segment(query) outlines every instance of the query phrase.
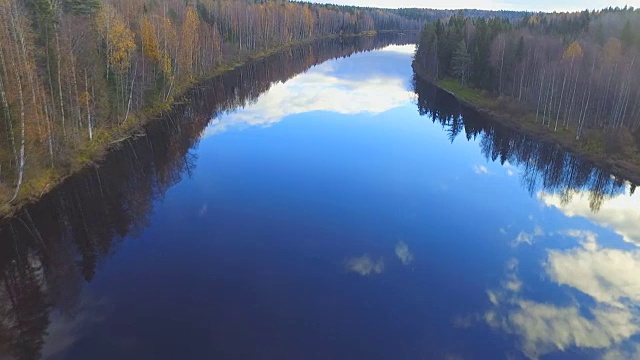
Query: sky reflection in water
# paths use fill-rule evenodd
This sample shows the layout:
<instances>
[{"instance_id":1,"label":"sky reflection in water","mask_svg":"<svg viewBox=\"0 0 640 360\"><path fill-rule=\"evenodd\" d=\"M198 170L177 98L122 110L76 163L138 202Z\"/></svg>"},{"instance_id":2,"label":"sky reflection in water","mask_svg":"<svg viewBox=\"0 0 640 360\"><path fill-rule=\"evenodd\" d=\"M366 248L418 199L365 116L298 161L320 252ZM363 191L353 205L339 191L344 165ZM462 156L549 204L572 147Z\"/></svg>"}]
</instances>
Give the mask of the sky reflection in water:
<instances>
[{"instance_id":1,"label":"sky reflection in water","mask_svg":"<svg viewBox=\"0 0 640 360\"><path fill-rule=\"evenodd\" d=\"M288 116L316 111L326 111L346 115L355 115L363 113L379 114L401 106L407 106L416 95L411 89L411 79L406 77L407 68L410 64L407 55L412 55L415 49L415 45L393 45L381 50L364 55L360 54L354 55L347 61L330 61L317 66L305 73L299 75L284 83L279 83L272 87L269 92L263 95L253 104L246 108L218 118L206 129L206 135L216 134L231 128L242 128L248 126L269 126L282 120Z\"/></svg>"},{"instance_id":2,"label":"sky reflection in water","mask_svg":"<svg viewBox=\"0 0 640 360\"><path fill-rule=\"evenodd\" d=\"M54 317L43 353L53 358L134 358L141 355L167 358L173 352L188 358L392 358L397 359L544 358L547 354L563 358L631 359L640 357L640 197L627 187L592 213L588 194L579 193L569 199L556 191L537 190L533 197L521 186L522 167L487 160L479 149L482 139L451 138L438 126L417 113L410 65L413 46L396 46L325 63L284 83L277 84L251 105L212 120L196 150L196 168L156 203L147 228L134 239L126 239L99 270L94 280L85 288L80 312L71 321L63 316Z\"/></svg>"}]
</instances>

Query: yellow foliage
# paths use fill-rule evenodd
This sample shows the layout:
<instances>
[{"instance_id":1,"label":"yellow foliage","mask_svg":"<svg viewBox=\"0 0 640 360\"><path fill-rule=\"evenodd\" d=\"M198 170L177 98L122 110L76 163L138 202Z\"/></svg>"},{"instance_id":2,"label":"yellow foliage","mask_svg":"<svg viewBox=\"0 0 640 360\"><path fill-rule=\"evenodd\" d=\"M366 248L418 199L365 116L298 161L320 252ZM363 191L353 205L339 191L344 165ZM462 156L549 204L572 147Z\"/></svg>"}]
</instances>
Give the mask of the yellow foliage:
<instances>
[{"instance_id":1,"label":"yellow foliage","mask_svg":"<svg viewBox=\"0 0 640 360\"><path fill-rule=\"evenodd\" d=\"M79 96L79 102L83 104L88 105L89 104L91 100L91 96L89 92L85 91L86 92L82 92Z\"/></svg>"},{"instance_id":2,"label":"yellow foliage","mask_svg":"<svg viewBox=\"0 0 640 360\"><path fill-rule=\"evenodd\" d=\"M193 7L189 7L186 12L184 21L182 26L181 43L183 48L182 48L180 60L180 68L185 71L189 72L188 76L192 76L192 71L194 56L194 52L198 42L198 30L200 22L197 12Z\"/></svg>"},{"instance_id":3,"label":"yellow foliage","mask_svg":"<svg viewBox=\"0 0 640 360\"><path fill-rule=\"evenodd\" d=\"M539 24L540 20L539 16L535 15L534 15L529 18L529 25L535 25Z\"/></svg>"},{"instance_id":4,"label":"yellow foliage","mask_svg":"<svg viewBox=\"0 0 640 360\"><path fill-rule=\"evenodd\" d=\"M108 35L112 49L109 60L113 68L118 72L123 73L130 68L132 55L136 48L134 37L134 33L129 29L127 25L119 19L116 19Z\"/></svg>"},{"instance_id":5,"label":"yellow foliage","mask_svg":"<svg viewBox=\"0 0 640 360\"><path fill-rule=\"evenodd\" d=\"M160 54L153 24L148 18L149 17L144 16L141 21L140 26L141 36L143 45L143 49L144 55L157 62L160 60Z\"/></svg>"},{"instance_id":6,"label":"yellow foliage","mask_svg":"<svg viewBox=\"0 0 640 360\"><path fill-rule=\"evenodd\" d=\"M165 52L162 57L161 60L161 66L163 73L166 78L170 80L173 78L173 74L172 63L171 58L167 52Z\"/></svg>"},{"instance_id":7,"label":"yellow foliage","mask_svg":"<svg viewBox=\"0 0 640 360\"><path fill-rule=\"evenodd\" d=\"M574 41L568 46L563 55L563 60L579 58L581 58L585 55L578 41Z\"/></svg>"},{"instance_id":8,"label":"yellow foliage","mask_svg":"<svg viewBox=\"0 0 640 360\"><path fill-rule=\"evenodd\" d=\"M100 9L96 15L96 23L99 33L103 39L107 39L109 33L112 26L115 21L116 15L114 8L110 4L106 3L100 7Z\"/></svg>"},{"instance_id":9,"label":"yellow foliage","mask_svg":"<svg viewBox=\"0 0 640 360\"><path fill-rule=\"evenodd\" d=\"M303 18L309 34L312 30L314 25L314 18L313 14L310 9L311 8L305 7L304 8L304 16Z\"/></svg>"},{"instance_id":10,"label":"yellow foliage","mask_svg":"<svg viewBox=\"0 0 640 360\"><path fill-rule=\"evenodd\" d=\"M604 47L604 51L605 61L608 63L616 63L619 59L621 55L622 51L622 45L620 40L614 37L612 37L607 40Z\"/></svg>"},{"instance_id":11,"label":"yellow foliage","mask_svg":"<svg viewBox=\"0 0 640 360\"><path fill-rule=\"evenodd\" d=\"M112 6L108 4L104 4L96 16L96 24L100 35L107 43L108 58L109 64L113 67L115 71L122 73L128 70L131 64L132 55L136 48L134 34L120 17Z\"/></svg>"}]
</instances>

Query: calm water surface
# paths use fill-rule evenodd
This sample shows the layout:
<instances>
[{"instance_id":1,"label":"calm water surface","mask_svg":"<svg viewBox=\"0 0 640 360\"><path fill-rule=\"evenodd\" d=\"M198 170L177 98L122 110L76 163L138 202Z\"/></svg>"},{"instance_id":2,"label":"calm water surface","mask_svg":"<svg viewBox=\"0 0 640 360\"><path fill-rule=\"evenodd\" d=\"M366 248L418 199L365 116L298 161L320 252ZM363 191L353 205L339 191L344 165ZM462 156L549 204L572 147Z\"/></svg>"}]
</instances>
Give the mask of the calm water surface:
<instances>
[{"instance_id":1,"label":"calm water surface","mask_svg":"<svg viewBox=\"0 0 640 360\"><path fill-rule=\"evenodd\" d=\"M127 142L100 167L84 173L1 229L0 351L14 358L87 359L626 359L640 358L640 196L632 195L632 186L554 147L492 125L445 94L414 78L410 64L414 45L397 45L324 62L297 76L311 65L360 48L379 48L383 43L308 49L252 66L195 91L193 99L138 140Z\"/></svg>"}]
</instances>

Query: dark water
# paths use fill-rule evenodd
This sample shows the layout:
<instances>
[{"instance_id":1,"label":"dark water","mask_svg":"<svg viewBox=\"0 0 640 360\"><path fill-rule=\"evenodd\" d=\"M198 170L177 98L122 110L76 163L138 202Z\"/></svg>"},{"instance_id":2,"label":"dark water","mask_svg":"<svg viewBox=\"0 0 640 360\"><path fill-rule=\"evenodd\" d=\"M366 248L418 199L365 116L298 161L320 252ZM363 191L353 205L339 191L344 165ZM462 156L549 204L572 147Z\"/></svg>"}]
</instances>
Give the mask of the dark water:
<instances>
[{"instance_id":1,"label":"dark water","mask_svg":"<svg viewBox=\"0 0 640 360\"><path fill-rule=\"evenodd\" d=\"M325 62L329 59L409 39L372 38L322 42L249 65L196 89L180 107L145 131L147 135L126 142L98 168L83 172L0 229L0 354L0 358L95 359L575 359L630 359L640 357L640 199L631 185L557 148L492 124L426 83L414 79L410 65L413 45L395 46Z\"/></svg>"}]
</instances>

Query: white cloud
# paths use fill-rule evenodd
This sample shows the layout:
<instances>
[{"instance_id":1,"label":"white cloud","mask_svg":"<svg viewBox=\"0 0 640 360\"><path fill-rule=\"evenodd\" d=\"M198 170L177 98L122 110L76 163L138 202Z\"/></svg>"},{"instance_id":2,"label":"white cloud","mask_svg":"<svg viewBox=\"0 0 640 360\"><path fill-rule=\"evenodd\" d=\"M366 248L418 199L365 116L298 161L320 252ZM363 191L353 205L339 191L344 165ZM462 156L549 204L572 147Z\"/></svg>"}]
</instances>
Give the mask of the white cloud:
<instances>
[{"instance_id":1,"label":"white cloud","mask_svg":"<svg viewBox=\"0 0 640 360\"><path fill-rule=\"evenodd\" d=\"M626 309L602 306L590 309L590 316L586 317L577 305L558 306L520 299L514 299L512 305L513 307L503 322L504 330L519 335L522 341L522 351L530 358L535 359L545 354L557 351L564 351L571 347L599 349L605 349L628 339L640 332L640 328L637 317Z\"/></svg>"},{"instance_id":2,"label":"white cloud","mask_svg":"<svg viewBox=\"0 0 640 360\"><path fill-rule=\"evenodd\" d=\"M621 360L640 359L640 344L634 344L628 349L614 348L609 350L603 355L602 360Z\"/></svg>"},{"instance_id":3,"label":"white cloud","mask_svg":"<svg viewBox=\"0 0 640 360\"><path fill-rule=\"evenodd\" d=\"M521 231L513 242L513 245L517 245L525 243L530 245L533 244L533 235L523 231Z\"/></svg>"},{"instance_id":4,"label":"white cloud","mask_svg":"<svg viewBox=\"0 0 640 360\"><path fill-rule=\"evenodd\" d=\"M486 166L482 165L475 165L473 168L474 172L477 174L490 174L490 172Z\"/></svg>"},{"instance_id":5,"label":"white cloud","mask_svg":"<svg viewBox=\"0 0 640 360\"><path fill-rule=\"evenodd\" d=\"M519 266L519 261L515 258L511 258L506 262L505 267L507 271L507 275L505 279L502 284L504 289L514 293L521 291L523 285L522 281L518 278L516 274Z\"/></svg>"},{"instance_id":6,"label":"white cloud","mask_svg":"<svg viewBox=\"0 0 640 360\"><path fill-rule=\"evenodd\" d=\"M596 234L588 231L570 230L563 234L579 239L581 246L566 250L549 250L544 269L550 280L591 297L594 302L573 300L566 304L559 305L526 299L521 292L522 284L517 275L518 261L511 258L506 265L506 278L502 283L502 288L486 291L493 307L484 313L484 320L490 327L518 336L523 354L533 360L550 353L577 348L598 350L605 360L633 358L638 352L634 340L640 333L640 280L637 276L640 271L640 250L626 251L598 246Z\"/></svg>"},{"instance_id":7,"label":"white cloud","mask_svg":"<svg viewBox=\"0 0 640 360\"><path fill-rule=\"evenodd\" d=\"M521 290L522 286L522 281L521 281L517 278L507 280L504 284L504 287L509 290L513 292L518 292Z\"/></svg>"},{"instance_id":8,"label":"white cloud","mask_svg":"<svg viewBox=\"0 0 640 360\"><path fill-rule=\"evenodd\" d=\"M490 290L486 292L490 301L494 306L498 306L500 302L499 300L499 296L494 292Z\"/></svg>"},{"instance_id":9,"label":"white cloud","mask_svg":"<svg viewBox=\"0 0 640 360\"><path fill-rule=\"evenodd\" d=\"M401 241L396 245L395 250L395 252L397 256L404 265L408 265L409 264L414 260L414 256L413 255L410 251L407 244Z\"/></svg>"},{"instance_id":10,"label":"white cloud","mask_svg":"<svg viewBox=\"0 0 640 360\"><path fill-rule=\"evenodd\" d=\"M516 173L517 169L512 165L511 165L509 161L505 161L505 162L503 165L503 166L506 170L508 176L514 176Z\"/></svg>"},{"instance_id":11,"label":"white cloud","mask_svg":"<svg viewBox=\"0 0 640 360\"><path fill-rule=\"evenodd\" d=\"M564 232L559 233L577 239L580 245L589 250L597 250L597 236L594 232L588 231L571 229Z\"/></svg>"},{"instance_id":12,"label":"white cloud","mask_svg":"<svg viewBox=\"0 0 640 360\"><path fill-rule=\"evenodd\" d=\"M539 236L543 236L545 235L544 231L541 226L537 225L536 225L534 229L534 236L538 237Z\"/></svg>"},{"instance_id":13,"label":"white cloud","mask_svg":"<svg viewBox=\"0 0 640 360\"><path fill-rule=\"evenodd\" d=\"M384 264L384 260L381 258L376 261L372 260L369 255L365 254L365 255L359 257L355 257L348 260L345 267L349 271L357 273L363 276L367 276L373 274L380 274L384 272L385 265Z\"/></svg>"},{"instance_id":14,"label":"white cloud","mask_svg":"<svg viewBox=\"0 0 640 360\"><path fill-rule=\"evenodd\" d=\"M274 85L269 91L259 97L255 103L237 111L217 118L205 130L204 137L223 132L231 128L243 128L253 126L269 126L279 122L287 116L315 111L327 111L343 114L356 114L365 113L378 114L411 103L416 96L414 92L407 89L407 79L391 72L368 73L364 76L356 78L343 76L336 71L335 64L343 59L324 63L303 74L298 75L287 82ZM390 46L381 52L405 54L409 60L410 46Z\"/></svg>"},{"instance_id":15,"label":"white cloud","mask_svg":"<svg viewBox=\"0 0 640 360\"><path fill-rule=\"evenodd\" d=\"M535 239L535 238L544 236L545 234L543 230L540 226L536 225L534 229L533 233L528 233L524 231L521 231L513 241L511 246L517 246L521 244L525 244L532 245Z\"/></svg>"},{"instance_id":16,"label":"white cloud","mask_svg":"<svg viewBox=\"0 0 640 360\"><path fill-rule=\"evenodd\" d=\"M640 246L640 194L635 194L629 197L629 188L625 193L604 201L598 212L593 212L590 207L589 202L588 193L575 194L568 202L563 202L561 196L542 192L538 194L538 198L548 207L554 207L558 209L568 217L573 217L577 216L586 218L594 223L604 227L610 228L615 232L623 237L624 241Z\"/></svg>"},{"instance_id":17,"label":"white cloud","mask_svg":"<svg viewBox=\"0 0 640 360\"><path fill-rule=\"evenodd\" d=\"M415 53L416 45L410 44L408 45L391 45L379 50L379 51L384 52L391 52L405 54L413 55Z\"/></svg>"},{"instance_id":18,"label":"white cloud","mask_svg":"<svg viewBox=\"0 0 640 360\"><path fill-rule=\"evenodd\" d=\"M592 297L599 302L618 307L625 307L627 302L640 303L640 250L627 251L616 249L599 247L597 243L596 235L590 232L572 230L568 234L581 240L582 247L564 251L554 250L548 251L548 258L545 268L552 280L560 284L570 286Z\"/></svg>"}]
</instances>

